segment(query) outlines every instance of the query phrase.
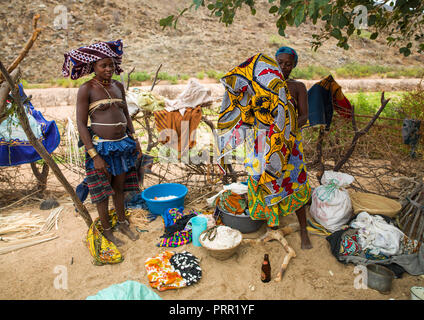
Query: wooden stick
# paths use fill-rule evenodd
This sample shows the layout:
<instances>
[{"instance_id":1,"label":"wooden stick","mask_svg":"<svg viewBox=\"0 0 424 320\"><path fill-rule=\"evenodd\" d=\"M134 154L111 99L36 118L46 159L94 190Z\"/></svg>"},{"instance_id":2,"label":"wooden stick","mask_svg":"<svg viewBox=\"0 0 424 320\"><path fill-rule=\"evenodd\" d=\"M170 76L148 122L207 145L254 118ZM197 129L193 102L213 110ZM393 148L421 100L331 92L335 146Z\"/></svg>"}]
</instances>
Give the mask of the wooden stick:
<instances>
[{"instance_id":1,"label":"wooden stick","mask_svg":"<svg viewBox=\"0 0 424 320\"><path fill-rule=\"evenodd\" d=\"M58 238L60 236L56 236L45 239L29 241L25 243L17 244L2 248L0 248L0 254L5 254L9 252L17 250L23 248L31 246L45 242Z\"/></svg>"},{"instance_id":2,"label":"wooden stick","mask_svg":"<svg viewBox=\"0 0 424 320\"><path fill-rule=\"evenodd\" d=\"M160 68L161 70L162 65L161 63L157 70L155 75L154 80L152 84L152 86L150 90L150 91L154 91L153 90L156 84L159 83L160 80L157 82L157 79Z\"/></svg>"},{"instance_id":3,"label":"wooden stick","mask_svg":"<svg viewBox=\"0 0 424 320\"><path fill-rule=\"evenodd\" d=\"M31 48L38 37L42 30L41 28L37 28L37 24L40 17L40 16L41 15L37 14L33 17L33 33L29 40L28 40L26 44L19 54L19 55L12 63L7 70L9 73L13 71L15 69L28 53ZM4 80L2 75L0 73L0 83Z\"/></svg>"},{"instance_id":4,"label":"wooden stick","mask_svg":"<svg viewBox=\"0 0 424 320\"><path fill-rule=\"evenodd\" d=\"M0 90L0 124L7 118L6 111L5 109L7 104L7 99L9 95L9 93L11 89L8 83L6 82L1 85ZM19 79L21 75L20 76L19 70L14 70L10 75L13 82L14 83L16 83L17 79Z\"/></svg>"}]
</instances>

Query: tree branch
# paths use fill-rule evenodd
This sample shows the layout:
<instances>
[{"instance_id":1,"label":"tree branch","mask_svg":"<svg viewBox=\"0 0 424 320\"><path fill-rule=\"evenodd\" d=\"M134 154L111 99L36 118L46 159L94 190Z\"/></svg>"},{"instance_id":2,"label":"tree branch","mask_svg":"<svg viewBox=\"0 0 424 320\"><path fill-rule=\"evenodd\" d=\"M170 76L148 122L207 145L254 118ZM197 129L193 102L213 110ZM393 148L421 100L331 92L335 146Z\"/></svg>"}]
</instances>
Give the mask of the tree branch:
<instances>
[{"instance_id":1,"label":"tree branch","mask_svg":"<svg viewBox=\"0 0 424 320\"><path fill-rule=\"evenodd\" d=\"M38 37L42 30L41 28L37 28L38 19L40 18L40 14L36 14L33 18L33 33L29 40L28 40L26 44L19 54L19 55L12 63L7 70L9 73L13 71L15 69L28 53L31 48ZM1 73L0 76L0 83L4 81L4 80Z\"/></svg>"}]
</instances>

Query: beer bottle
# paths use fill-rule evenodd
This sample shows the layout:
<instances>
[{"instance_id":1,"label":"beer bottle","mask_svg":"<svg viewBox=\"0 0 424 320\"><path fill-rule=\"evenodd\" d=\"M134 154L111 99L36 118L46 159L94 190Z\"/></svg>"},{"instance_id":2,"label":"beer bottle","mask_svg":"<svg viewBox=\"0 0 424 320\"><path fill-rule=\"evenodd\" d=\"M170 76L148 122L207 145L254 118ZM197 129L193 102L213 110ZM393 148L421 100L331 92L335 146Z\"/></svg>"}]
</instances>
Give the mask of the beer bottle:
<instances>
[{"instance_id":1,"label":"beer bottle","mask_svg":"<svg viewBox=\"0 0 424 320\"><path fill-rule=\"evenodd\" d=\"M271 279L271 268L268 254L265 254L264 256L264 260L262 264L261 271L261 281L265 283L270 281Z\"/></svg>"}]
</instances>

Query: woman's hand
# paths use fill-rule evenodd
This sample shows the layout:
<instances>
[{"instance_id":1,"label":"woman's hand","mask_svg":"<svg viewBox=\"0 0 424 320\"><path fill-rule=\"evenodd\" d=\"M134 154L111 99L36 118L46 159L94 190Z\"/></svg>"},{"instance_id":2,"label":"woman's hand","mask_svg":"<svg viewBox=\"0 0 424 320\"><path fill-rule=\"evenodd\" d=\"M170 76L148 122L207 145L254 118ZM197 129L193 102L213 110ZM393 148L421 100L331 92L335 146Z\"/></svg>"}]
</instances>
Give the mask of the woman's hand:
<instances>
[{"instance_id":1,"label":"woman's hand","mask_svg":"<svg viewBox=\"0 0 424 320\"><path fill-rule=\"evenodd\" d=\"M142 152L141 146L137 138L136 141L136 152L138 152L137 159L140 159L142 156L143 155Z\"/></svg>"},{"instance_id":2,"label":"woman's hand","mask_svg":"<svg viewBox=\"0 0 424 320\"><path fill-rule=\"evenodd\" d=\"M110 175L107 169L109 166L106 162L101 156L97 154L93 159L94 164L94 168L100 172L104 173L109 179Z\"/></svg>"}]
</instances>

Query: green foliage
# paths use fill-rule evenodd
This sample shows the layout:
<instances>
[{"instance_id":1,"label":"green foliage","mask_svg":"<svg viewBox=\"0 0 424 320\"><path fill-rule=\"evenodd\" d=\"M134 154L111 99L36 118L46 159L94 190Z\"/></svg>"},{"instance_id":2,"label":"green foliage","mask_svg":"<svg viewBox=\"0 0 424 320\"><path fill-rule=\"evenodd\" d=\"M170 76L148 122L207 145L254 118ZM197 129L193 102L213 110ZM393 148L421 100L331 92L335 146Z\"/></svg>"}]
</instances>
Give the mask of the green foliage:
<instances>
[{"instance_id":1,"label":"green foliage","mask_svg":"<svg viewBox=\"0 0 424 320\"><path fill-rule=\"evenodd\" d=\"M355 106L355 113L365 115L374 115L378 110L381 104L381 92L367 92L359 91L361 92L349 93L344 93L345 95L351 103L351 104ZM399 108L402 102L402 97L405 92L392 91L394 92L385 92L385 99L391 98L389 103L382 112L381 117L394 118L402 118L399 114Z\"/></svg>"},{"instance_id":2,"label":"green foliage","mask_svg":"<svg viewBox=\"0 0 424 320\"><path fill-rule=\"evenodd\" d=\"M196 78L202 80L204 79L205 75L203 71L201 71L196 74Z\"/></svg>"},{"instance_id":3,"label":"green foliage","mask_svg":"<svg viewBox=\"0 0 424 320\"><path fill-rule=\"evenodd\" d=\"M218 82L225 74L225 73L213 70L208 70L206 73L208 77L208 78L217 80Z\"/></svg>"},{"instance_id":4,"label":"green foliage","mask_svg":"<svg viewBox=\"0 0 424 320\"><path fill-rule=\"evenodd\" d=\"M296 67L292 72L291 76L297 79L303 79L308 80L317 79L321 79L326 76L328 76L331 72L330 70L324 67L320 66L312 65L308 65L310 66L302 67Z\"/></svg>"},{"instance_id":5,"label":"green foliage","mask_svg":"<svg viewBox=\"0 0 424 320\"><path fill-rule=\"evenodd\" d=\"M151 75L148 73L144 71L140 72L135 72L130 75L130 79L133 80L141 82L147 81L151 80Z\"/></svg>"},{"instance_id":6,"label":"green foliage","mask_svg":"<svg viewBox=\"0 0 424 320\"><path fill-rule=\"evenodd\" d=\"M417 89L412 91L403 93L399 105L399 111L402 116L406 118L419 120L424 121L424 89L421 84Z\"/></svg>"},{"instance_id":7,"label":"green foliage","mask_svg":"<svg viewBox=\"0 0 424 320\"><path fill-rule=\"evenodd\" d=\"M337 40L337 46L349 50L349 38L355 33L360 36L362 28L367 28L368 38L373 41L383 34L389 34L386 38L387 45L401 45L399 52L406 56L410 55L413 50L420 53L424 52L424 34L421 29L424 24L424 1L416 0L398 0L391 8L387 6L386 1L379 3L367 0L339 0L335 1L321 0L287 0L283 1L269 0L269 14L276 17L276 26L279 35L284 37L287 26L294 26L299 27L304 23L309 22L322 25L318 33L312 35L312 47L315 51L326 41L332 38ZM173 26L175 28L180 17L188 10L206 7L210 14L226 25L232 24L237 13L244 6L248 7L252 15L256 14L256 0L192 0L192 4L187 8L181 9L177 15L171 15L160 20L160 25L164 28Z\"/></svg>"}]
</instances>

